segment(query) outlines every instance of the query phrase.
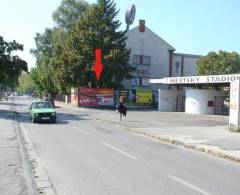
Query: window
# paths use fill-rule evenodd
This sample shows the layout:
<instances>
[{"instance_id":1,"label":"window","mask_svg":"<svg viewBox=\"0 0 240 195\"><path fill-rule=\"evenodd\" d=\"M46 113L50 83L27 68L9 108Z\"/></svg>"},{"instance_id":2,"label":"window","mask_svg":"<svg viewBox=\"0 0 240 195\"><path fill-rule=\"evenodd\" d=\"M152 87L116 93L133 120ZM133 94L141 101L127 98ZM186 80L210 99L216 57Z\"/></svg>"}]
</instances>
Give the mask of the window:
<instances>
[{"instance_id":1,"label":"window","mask_svg":"<svg viewBox=\"0 0 240 195\"><path fill-rule=\"evenodd\" d=\"M150 56L138 55L133 55L133 64L140 65L150 65Z\"/></svg>"},{"instance_id":2,"label":"window","mask_svg":"<svg viewBox=\"0 0 240 195\"><path fill-rule=\"evenodd\" d=\"M133 55L133 63L137 65L141 64L141 56L139 55Z\"/></svg>"},{"instance_id":3,"label":"window","mask_svg":"<svg viewBox=\"0 0 240 195\"><path fill-rule=\"evenodd\" d=\"M36 102L34 103L33 103L32 107L35 109L52 108L53 108L51 102Z\"/></svg>"},{"instance_id":4,"label":"window","mask_svg":"<svg viewBox=\"0 0 240 195\"><path fill-rule=\"evenodd\" d=\"M179 70L180 64L177 60L177 62L175 62L175 72L176 76L179 76Z\"/></svg>"},{"instance_id":5,"label":"window","mask_svg":"<svg viewBox=\"0 0 240 195\"><path fill-rule=\"evenodd\" d=\"M150 65L150 56L143 56L143 63L141 64L146 65Z\"/></svg>"}]
</instances>

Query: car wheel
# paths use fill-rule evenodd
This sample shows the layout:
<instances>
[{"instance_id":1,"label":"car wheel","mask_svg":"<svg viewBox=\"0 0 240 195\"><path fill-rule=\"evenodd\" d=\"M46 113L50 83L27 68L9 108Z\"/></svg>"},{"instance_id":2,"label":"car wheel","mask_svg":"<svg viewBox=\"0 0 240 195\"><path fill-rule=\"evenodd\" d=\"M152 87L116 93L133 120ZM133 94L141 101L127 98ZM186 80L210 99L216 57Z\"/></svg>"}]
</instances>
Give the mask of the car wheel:
<instances>
[{"instance_id":1,"label":"car wheel","mask_svg":"<svg viewBox=\"0 0 240 195\"><path fill-rule=\"evenodd\" d=\"M53 118L51 122L54 124L56 123L56 118L54 118L54 120Z\"/></svg>"},{"instance_id":2,"label":"car wheel","mask_svg":"<svg viewBox=\"0 0 240 195\"><path fill-rule=\"evenodd\" d=\"M36 123L36 118L35 120L33 116L32 118L32 123Z\"/></svg>"}]
</instances>

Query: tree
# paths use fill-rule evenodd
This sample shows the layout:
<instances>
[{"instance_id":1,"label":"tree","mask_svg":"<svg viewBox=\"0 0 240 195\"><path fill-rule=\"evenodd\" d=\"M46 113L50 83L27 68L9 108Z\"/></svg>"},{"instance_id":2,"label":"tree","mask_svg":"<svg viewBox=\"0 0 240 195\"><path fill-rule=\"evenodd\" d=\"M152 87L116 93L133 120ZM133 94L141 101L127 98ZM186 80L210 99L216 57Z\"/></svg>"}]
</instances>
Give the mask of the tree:
<instances>
[{"instance_id":1,"label":"tree","mask_svg":"<svg viewBox=\"0 0 240 195\"><path fill-rule=\"evenodd\" d=\"M63 52L71 73L71 77L75 81L74 86L86 86L90 81L93 87L99 86L102 87L114 87L116 88L121 87L121 81L126 78L128 79L132 77L131 73L136 70L128 64L130 50L126 49L125 39L126 41L125 31L119 31L120 23L116 18L118 11L115 4L112 0L98 0L98 3L88 8L85 13L80 19L67 36L66 47L64 52ZM100 81L96 81L95 75L89 71L95 62L95 48L101 48L102 52L102 62L104 66L103 72ZM61 65L55 62L54 64L56 68Z\"/></svg>"},{"instance_id":2,"label":"tree","mask_svg":"<svg viewBox=\"0 0 240 195\"><path fill-rule=\"evenodd\" d=\"M60 53L60 48L64 48L67 34L71 28L81 16L85 10L88 5L85 1L81 0L63 0L61 4L53 14L53 19L56 25L53 29L47 28L43 34L37 33L35 38L36 48L31 50L32 54L37 58L37 68L33 69L31 75L38 90L42 93L50 93L53 95L58 92L62 93L66 93L70 91L70 87L69 82L63 82L63 79L58 79L59 70L55 69L52 65L53 58L58 63L62 62L64 64L62 72L65 73L65 77L68 76L65 65L66 61Z\"/></svg>"},{"instance_id":3,"label":"tree","mask_svg":"<svg viewBox=\"0 0 240 195\"><path fill-rule=\"evenodd\" d=\"M73 25L77 22L85 11L88 6L88 3L82 0L63 0L61 4L53 14L52 17L58 28L61 28L65 31L69 31Z\"/></svg>"},{"instance_id":4,"label":"tree","mask_svg":"<svg viewBox=\"0 0 240 195\"><path fill-rule=\"evenodd\" d=\"M15 40L11 42L8 42L4 41L3 37L0 36L0 88L2 89L7 87L14 88L15 88L18 83L18 79L22 71L26 71L28 70L27 63L16 55L12 53L19 50L22 51L23 49L23 45L16 42Z\"/></svg>"},{"instance_id":5,"label":"tree","mask_svg":"<svg viewBox=\"0 0 240 195\"><path fill-rule=\"evenodd\" d=\"M39 92L43 95L49 93L54 97L57 95L58 91L54 76L54 71L52 67L51 60L53 51L52 30L48 28L46 28L44 33L43 34L37 33L35 39L36 49L32 49L31 52L37 59L36 64L36 68L32 69L31 72L31 76L35 85Z\"/></svg>"},{"instance_id":6,"label":"tree","mask_svg":"<svg viewBox=\"0 0 240 195\"><path fill-rule=\"evenodd\" d=\"M229 52L221 50L218 53L214 52L210 52L205 56L200 58L197 63L197 71L199 75L210 75L229 74L235 74L240 73L240 58L238 53L236 52Z\"/></svg>"},{"instance_id":7,"label":"tree","mask_svg":"<svg viewBox=\"0 0 240 195\"><path fill-rule=\"evenodd\" d=\"M34 89L33 81L32 80L30 76L30 75L25 72L22 72L21 76L19 78L19 86L17 87L17 91L20 92L26 93L28 92L32 92Z\"/></svg>"},{"instance_id":8,"label":"tree","mask_svg":"<svg viewBox=\"0 0 240 195\"><path fill-rule=\"evenodd\" d=\"M65 94L70 93L70 90L77 78L72 76L71 71L71 67L68 63L68 59L70 54L66 54L65 49L67 35L70 31L72 28L78 21L82 16L89 5L88 4L88 3L83 0L63 0L61 4L58 8L53 14L53 18L54 22L58 25L53 29L53 33L52 36L54 48L53 59L52 59L57 65L54 66L56 82L60 91L60 92Z\"/></svg>"},{"instance_id":9,"label":"tree","mask_svg":"<svg viewBox=\"0 0 240 195\"><path fill-rule=\"evenodd\" d=\"M57 45L54 50L53 65L56 82L57 84L58 82L59 90L64 94L69 94L70 92L71 87L73 87L76 82L78 78L77 76L79 71L70 65L73 63L73 59L76 63L76 58L75 61L74 59L74 55L70 54L72 53L67 54L67 53L61 45ZM69 58L72 58L72 60L69 60Z\"/></svg>"}]
</instances>

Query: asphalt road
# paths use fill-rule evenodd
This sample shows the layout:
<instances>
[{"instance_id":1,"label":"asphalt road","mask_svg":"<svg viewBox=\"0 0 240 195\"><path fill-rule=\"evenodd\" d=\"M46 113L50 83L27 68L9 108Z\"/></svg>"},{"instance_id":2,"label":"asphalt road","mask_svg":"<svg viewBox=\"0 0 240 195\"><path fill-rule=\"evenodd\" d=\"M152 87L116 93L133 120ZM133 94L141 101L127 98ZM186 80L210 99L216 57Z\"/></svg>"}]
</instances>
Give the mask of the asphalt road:
<instances>
[{"instance_id":1,"label":"asphalt road","mask_svg":"<svg viewBox=\"0 0 240 195\"><path fill-rule=\"evenodd\" d=\"M15 99L16 107L19 113L21 126L27 133L37 155L38 161L45 169L57 194L58 195L134 195L191 194L197 194L236 195L240 194L240 168L239 164L216 158L202 153L196 152L137 135L124 131L113 125L96 120L92 117L82 112L71 111L70 109L57 108L58 117L57 124L50 124L46 123L36 124L32 124L28 117L27 113L30 103L30 99L21 97Z\"/></svg>"}]
</instances>

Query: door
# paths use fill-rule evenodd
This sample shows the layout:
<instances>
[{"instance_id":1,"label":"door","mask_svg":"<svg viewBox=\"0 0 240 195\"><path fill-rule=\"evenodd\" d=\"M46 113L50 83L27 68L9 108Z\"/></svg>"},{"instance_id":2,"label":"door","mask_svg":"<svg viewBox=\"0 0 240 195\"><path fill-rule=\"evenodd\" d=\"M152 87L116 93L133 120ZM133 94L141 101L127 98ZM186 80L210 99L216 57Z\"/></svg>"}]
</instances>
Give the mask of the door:
<instances>
[{"instance_id":1,"label":"door","mask_svg":"<svg viewBox=\"0 0 240 195\"><path fill-rule=\"evenodd\" d=\"M176 108L176 112L185 112L185 96L183 96L179 95L178 97L177 95Z\"/></svg>"},{"instance_id":2,"label":"door","mask_svg":"<svg viewBox=\"0 0 240 195\"><path fill-rule=\"evenodd\" d=\"M214 112L214 114L219 115L223 115L224 113L224 97L222 96L215 96Z\"/></svg>"}]
</instances>

